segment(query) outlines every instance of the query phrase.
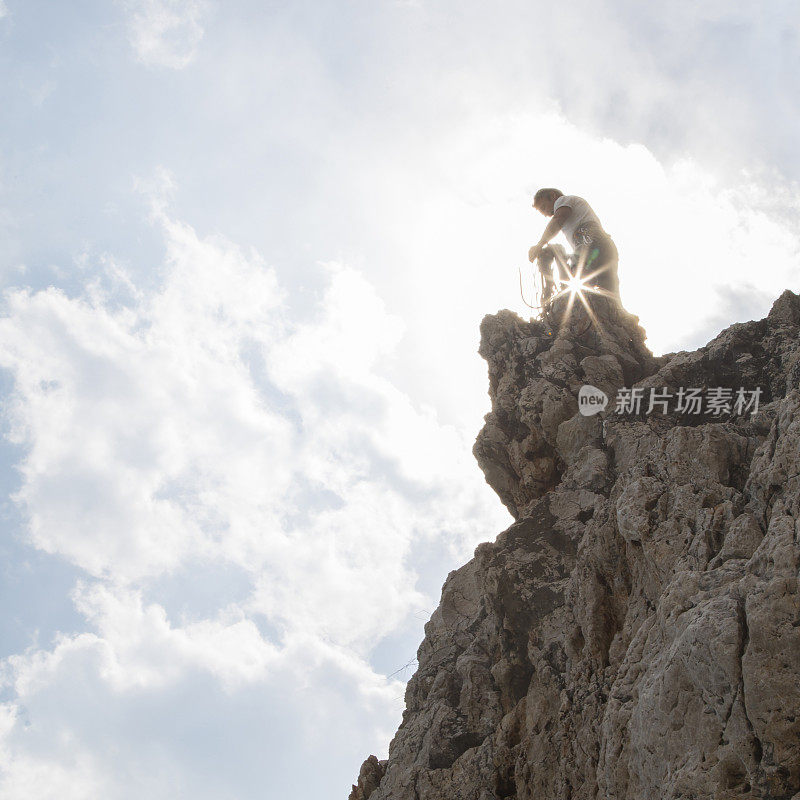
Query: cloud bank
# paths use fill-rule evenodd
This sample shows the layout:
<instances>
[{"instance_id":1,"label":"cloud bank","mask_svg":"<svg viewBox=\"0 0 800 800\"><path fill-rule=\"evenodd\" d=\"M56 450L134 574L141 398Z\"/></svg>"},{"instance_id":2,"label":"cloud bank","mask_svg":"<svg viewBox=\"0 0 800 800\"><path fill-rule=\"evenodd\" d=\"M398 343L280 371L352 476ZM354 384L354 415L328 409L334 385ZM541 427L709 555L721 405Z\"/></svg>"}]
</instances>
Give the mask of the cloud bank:
<instances>
[{"instance_id":1,"label":"cloud bank","mask_svg":"<svg viewBox=\"0 0 800 800\"><path fill-rule=\"evenodd\" d=\"M419 592L408 556L417 543L436 537L463 554L507 520L471 462L470 439L419 407L380 373L404 331L363 276L343 264L319 265L326 284L305 321L293 321L274 271L253 251L246 252L220 236L201 237L154 205L167 244L161 283L151 291L142 291L110 256L82 293L72 297L57 289L8 291L0 331L0 364L14 375L15 391L5 410L11 438L25 453L15 500L28 522L29 543L74 564L83 574L70 599L85 622L84 630L6 659L1 780L3 797L64 797L219 796L220 786L266 779L283 751L266 754L262 775L223 767L211 783L197 780L199 751L176 752L191 729L169 722L179 706L203 706L216 726L227 705L254 704L261 718L254 730L239 718L236 737L276 737L283 724L296 739L314 740L314 713L339 714L356 739L368 737L398 713L403 685L376 673L368 661L374 646L432 600ZM161 747L142 744L138 706L148 706ZM194 581L202 601L192 602L184 589Z\"/></svg>"}]
</instances>

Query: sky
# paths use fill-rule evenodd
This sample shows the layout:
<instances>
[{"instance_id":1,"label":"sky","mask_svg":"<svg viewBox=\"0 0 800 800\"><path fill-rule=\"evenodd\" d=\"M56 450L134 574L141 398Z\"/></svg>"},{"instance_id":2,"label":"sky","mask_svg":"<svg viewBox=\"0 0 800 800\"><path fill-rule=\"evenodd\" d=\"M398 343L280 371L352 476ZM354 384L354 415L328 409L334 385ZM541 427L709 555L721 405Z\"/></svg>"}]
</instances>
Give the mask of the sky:
<instances>
[{"instance_id":1,"label":"sky","mask_svg":"<svg viewBox=\"0 0 800 800\"><path fill-rule=\"evenodd\" d=\"M800 12L791 1L646 4L615 0L570 3L406 0L261 2L204 0L0 0L0 343L2 532L0 542L0 796L7 798L232 798L345 798L366 755L386 756L418 645L446 575L512 522L470 455L488 405L486 367L477 354L479 320L505 307L525 315L517 277L545 222L530 206L535 189L550 185L588 199L619 246L622 301L639 317L655 354L699 347L730 323L763 317L784 288L798 289Z\"/></svg>"}]
</instances>

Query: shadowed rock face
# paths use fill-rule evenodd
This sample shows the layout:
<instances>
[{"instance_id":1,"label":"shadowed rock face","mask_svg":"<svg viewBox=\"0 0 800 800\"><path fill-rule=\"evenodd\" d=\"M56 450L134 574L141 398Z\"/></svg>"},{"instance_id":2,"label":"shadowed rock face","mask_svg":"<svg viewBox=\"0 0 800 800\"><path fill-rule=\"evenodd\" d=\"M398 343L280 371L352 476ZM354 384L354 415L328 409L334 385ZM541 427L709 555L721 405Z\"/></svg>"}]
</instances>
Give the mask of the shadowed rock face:
<instances>
[{"instance_id":1,"label":"shadowed rock face","mask_svg":"<svg viewBox=\"0 0 800 800\"><path fill-rule=\"evenodd\" d=\"M787 290L764 320L731 326L701 350L653 358L635 317L602 303L596 308L600 330L578 308L567 321L527 322L507 311L483 319L480 352L488 362L492 409L473 449L487 480L518 521L493 542L479 545L472 560L449 576L418 653L419 666L406 691L406 710L386 762L366 761L353 800L516 800L800 798L800 297ZM742 415L616 414L613 398L620 387L762 389L759 412ZM584 383L600 388L611 400L604 412L586 417L578 413L578 391Z\"/></svg>"}]
</instances>

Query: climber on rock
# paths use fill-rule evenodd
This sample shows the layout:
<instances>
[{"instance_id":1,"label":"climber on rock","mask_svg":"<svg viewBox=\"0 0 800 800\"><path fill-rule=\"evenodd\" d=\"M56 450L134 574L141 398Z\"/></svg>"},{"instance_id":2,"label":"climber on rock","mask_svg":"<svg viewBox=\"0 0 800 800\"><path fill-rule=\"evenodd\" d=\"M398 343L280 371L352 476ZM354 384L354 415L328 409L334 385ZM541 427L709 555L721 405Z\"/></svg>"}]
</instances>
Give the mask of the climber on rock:
<instances>
[{"instance_id":1,"label":"climber on rock","mask_svg":"<svg viewBox=\"0 0 800 800\"><path fill-rule=\"evenodd\" d=\"M596 214L583 198L565 194L555 188L543 188L536 192L532 206L545 216L550 218L538 243L529 249L529 261L535 262L549 242L562 230L572 244L581 265L580 277L588 288L595 287L620 302L618 274L618 252L613 240L604 230Z\"/></svg>"}]
</instances>

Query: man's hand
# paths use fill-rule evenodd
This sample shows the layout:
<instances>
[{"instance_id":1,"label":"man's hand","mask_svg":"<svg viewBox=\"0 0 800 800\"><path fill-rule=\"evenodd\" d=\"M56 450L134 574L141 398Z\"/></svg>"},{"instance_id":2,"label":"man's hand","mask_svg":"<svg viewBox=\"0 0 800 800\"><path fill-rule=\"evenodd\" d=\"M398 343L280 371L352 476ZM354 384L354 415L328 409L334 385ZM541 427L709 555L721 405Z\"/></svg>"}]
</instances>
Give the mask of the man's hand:
<instances>
[{"instance_id":1,"label":"man's hand","mask_svg":"<svg viewBox=\"0 0 800 800\"><path fill-rule=\"evenodd\" d=\"M538 244L533 246L529 250L529 262L535 262L546 245Z\"/></svg>"}]
</instances>

